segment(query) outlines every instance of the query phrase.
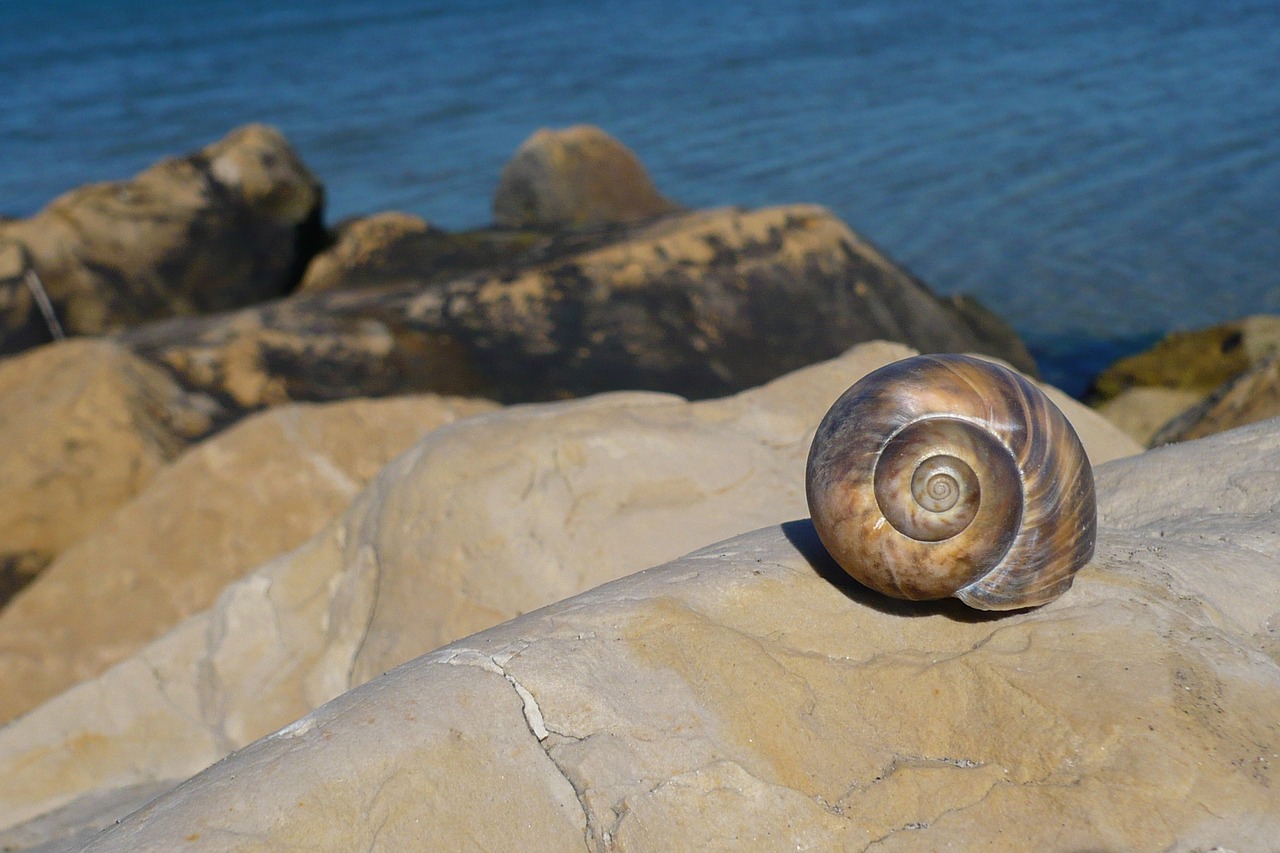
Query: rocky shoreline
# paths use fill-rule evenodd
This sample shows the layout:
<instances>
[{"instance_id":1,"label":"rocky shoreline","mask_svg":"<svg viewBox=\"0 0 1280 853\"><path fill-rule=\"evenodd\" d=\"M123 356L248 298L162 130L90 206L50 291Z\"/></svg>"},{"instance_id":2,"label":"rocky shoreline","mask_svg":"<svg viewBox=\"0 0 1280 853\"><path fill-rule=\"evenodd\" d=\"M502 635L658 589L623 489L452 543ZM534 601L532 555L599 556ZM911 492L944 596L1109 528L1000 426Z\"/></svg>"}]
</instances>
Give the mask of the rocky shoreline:
<instances>
[{"instance_id":1,"label":"rocky shoreline","mask_svg":"<svg viewBox=\"0 0 1280 853\"><path fill-rule=\"evenodd\" d=\"M942 298L821 207L685 210L658 192L631 151L595 127L537 132L516 152L498 184L492 227L454 234L394 211L325 226L322 186L275 130L254 125L127 181L72 191L29 220L0 221L0 561L0 850L69 850L414 847L426 826L436 844L617 849L978 846L1018 839L1020 849L1252 850L1279 836L1280 581L1280 393L1280 318L1257 317L1171 338L1106 370L1093 384L1089 407L1045 386L1078 431L1098 475L1099 554L1063 600L1011 616L975 618L952 606L887 603L834 572L803 519L803 459L822 412L858 376L917 351L979 352L1035 375L1027 348L997 316L967 297Z\"/></svg>"},{"instance_id":2,"label":"rocky shoreline","mask_svg":"<svg viewBox=\"0 0 1280 853\"><path fill-rule=\"evenodd\" d=\"M759 210L683 211L660 197L629 150L594 127L534 134L505 170L494 201L498 225L453 235L405 214L380 214L323 228L323 189L277 131L254 124L186 157L161 162L132 180L69 192L31 219L0 222L0 354L0 390L12 388L2 470L8 470L12 509L0 515L0 586L15 590L62 550L140 486L156 463L254 412L279 404L425 393L483 397L505 403L564 398L611 390L658 390L698 399L735 393L868 340L895 340L924 351L981 351L1033 373L1035 364L1014 332L972 299L942 299L820 207L797 205ZM83 437L75 418L15 414L61 406L50 381L71 367L71 353L99 352L51 340L61 334L99 337L118 346L104 363L85 367L110 388L103 400L141 434L142 451L113 449L98 435ZM64 488L48 474L66 467L59 441L74 447L81 483ZM150 460L119 474L96 474L105 455ZM92 505L67 512L78 499Z\"/></svg>"}]
</instances>

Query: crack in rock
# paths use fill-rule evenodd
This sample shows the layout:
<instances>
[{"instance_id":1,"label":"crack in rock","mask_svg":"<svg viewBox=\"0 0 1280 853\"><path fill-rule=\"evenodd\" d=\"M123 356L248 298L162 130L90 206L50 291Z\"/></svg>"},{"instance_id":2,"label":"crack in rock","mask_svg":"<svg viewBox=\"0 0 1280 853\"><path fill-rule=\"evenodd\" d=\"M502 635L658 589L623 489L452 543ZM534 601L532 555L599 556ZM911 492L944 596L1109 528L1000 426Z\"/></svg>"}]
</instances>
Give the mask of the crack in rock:
<instances>
[{"instance_id":1,"label":"crack in rock","mask_svg":"<svg viewBox=\"0 0 1280 853\"><path fill-rule=\"evenodd\" d=\"M504 677L513 687L522 700L523 704L523 714L530 729L541 744L550 734L545 725L544 719L536 700L528 690L511 675L504 672Z\"/></svg>"},{"instance_id":2,"label":"crack in rock","mask_svg":"<svg viewBox=\"0 0 1280 853\"><path fill-rule=\"evenodd\" d=\"M512 686L522 703L522 712L529 730L556 771L569 785L573 791L581 810L584 832L584 847L589 850L593 847L590 842L592 821L585 788L576 783L551 753L548 739L553 732L547 728L542 712L534 696L517 678L506 671L506 664L527 648L527 644L489 655L470 648L456 649L440 659L440 663L453 666L473 666L500 675Z\"/></svg>"},{"instance_id":3,"label":"crack in rock","mask_svg":"<svg viewBox=\"0 0 1280 853\"><path fill-rule=\"evenodd\" d=\"M498 654L488 655L469 649L459 649L441 662L451 665L466 665L475 666L502 676L514 689L521 700L523 715L530 730L540 744L546 740L550 733L546 726L540 707L530 691L511 674L506 671L506 664L523 651L524 647L507 650Z\"/></svg>"}]
</instances>

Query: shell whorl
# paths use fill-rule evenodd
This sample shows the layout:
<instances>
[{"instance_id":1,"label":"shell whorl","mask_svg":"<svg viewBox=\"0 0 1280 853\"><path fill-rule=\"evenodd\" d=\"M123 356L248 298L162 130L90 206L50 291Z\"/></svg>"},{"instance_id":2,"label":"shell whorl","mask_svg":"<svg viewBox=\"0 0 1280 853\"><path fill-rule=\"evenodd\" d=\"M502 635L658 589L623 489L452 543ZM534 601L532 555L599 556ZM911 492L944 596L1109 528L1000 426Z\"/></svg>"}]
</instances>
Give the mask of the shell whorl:
<instances>
[{"instance_id":1,"label":"shell whorl","mask_svg":"<svg viewBox=\"0 0 1280 853\"><path fill-rule=\"evenodd\" d=\"M953 596L978 609L1005 610L1042 605L1069 589L1075 573L1091 558L1096 534L1096 506L1092 470L1077 435L1061 411L1030 381L999 365L964 355L915 356L883 367L860 380L838 399L818 427L807 462L806 491L815 528L832 557L855 579L886 594L905 599L931 599Z\"/></svg>"}]
</instances>

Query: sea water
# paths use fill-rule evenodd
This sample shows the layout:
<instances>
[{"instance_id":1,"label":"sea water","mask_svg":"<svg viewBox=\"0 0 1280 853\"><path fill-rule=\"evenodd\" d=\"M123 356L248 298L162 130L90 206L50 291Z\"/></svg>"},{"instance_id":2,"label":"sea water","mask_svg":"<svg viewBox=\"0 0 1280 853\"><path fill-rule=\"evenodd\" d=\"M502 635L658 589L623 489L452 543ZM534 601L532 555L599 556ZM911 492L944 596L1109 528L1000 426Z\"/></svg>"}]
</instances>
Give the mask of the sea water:
<instances>
[{"instance_id":1,"label":"sea water","mask_svg":"<svg viewBox=\"0 0 1280 853\"><path fill-rule=\"evenodd\" d=\"M971 292L1008 320L1027 339L1049 379L1078 394L1106 360L1167 332L1280 308L1280 4L1272 0L1169 0L1159 3L980 0L898 0L766 2L575 0L432 2L389 0L155 2L151 0L8 0L0 6L0 213L28 216L63 191L87 182L127 177L162 157L189 152L252 120L280 126L327 188L329 219L388 209L408 210L450 229L485 224L500 168L523 139L538 127L592 122L618 137L639 155L664 193L689 206L822 203L941 293Z\"/></svg>"}]
</instances>

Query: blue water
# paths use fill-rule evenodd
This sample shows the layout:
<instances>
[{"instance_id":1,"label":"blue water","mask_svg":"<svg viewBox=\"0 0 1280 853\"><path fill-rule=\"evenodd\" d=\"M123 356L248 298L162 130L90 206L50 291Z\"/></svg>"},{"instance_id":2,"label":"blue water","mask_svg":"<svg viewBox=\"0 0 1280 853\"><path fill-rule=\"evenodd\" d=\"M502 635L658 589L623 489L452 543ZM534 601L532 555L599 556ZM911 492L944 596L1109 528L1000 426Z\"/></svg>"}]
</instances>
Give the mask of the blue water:
<instances>
[{"instance_id":1,"label":"blue water","mask_svg":"<svg viewBox=\"0 0 1280 853\"><path fill-rule=\"evenodd\" d=\"M1163 332L1280 308L1280 4L1272 0L1171 0L1159 4L1033 0L896 0L779 2L588 2L584 0L421 2L402 0L158 3L153 0L8 0L0 10L0 212L26 215L71 186L130 175L161 157L193 150L250 120L279 125L328 188L330 218L385 209L410 210L450 229L484 224L500 168L534 128L587 122L603 126L637 152L666 194L688 205L822 203L941 292L972 292L1008 319L1031 344L1050 379L1076 392L1109 356L1135 348Z\"/></svg>"}]
</instances>

